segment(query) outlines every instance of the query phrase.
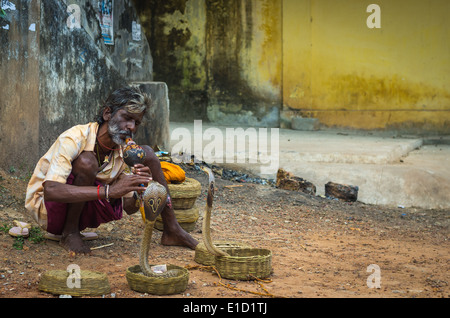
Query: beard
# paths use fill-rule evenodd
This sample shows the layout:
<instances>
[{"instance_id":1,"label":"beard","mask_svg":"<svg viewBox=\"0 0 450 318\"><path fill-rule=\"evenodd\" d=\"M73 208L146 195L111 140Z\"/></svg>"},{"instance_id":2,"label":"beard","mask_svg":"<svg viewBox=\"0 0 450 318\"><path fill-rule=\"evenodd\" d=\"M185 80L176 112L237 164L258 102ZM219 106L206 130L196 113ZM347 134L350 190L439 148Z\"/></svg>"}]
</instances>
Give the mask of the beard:
<instances>
[{"instance_id":1,"label":"beard","mask_svg":"<svg viewBox=\"0 0 450 318\"><path fill-rule=\"evenodd\" d=\"M118 145L122 146L126 145L125 140L127 138L132 138L134 137L132 133L130 131L126 130L121 130L119 124L117 120L113 118L109 123L108 126L108 132L113 142L117 144Z\"/></svg>"}]
</instances>

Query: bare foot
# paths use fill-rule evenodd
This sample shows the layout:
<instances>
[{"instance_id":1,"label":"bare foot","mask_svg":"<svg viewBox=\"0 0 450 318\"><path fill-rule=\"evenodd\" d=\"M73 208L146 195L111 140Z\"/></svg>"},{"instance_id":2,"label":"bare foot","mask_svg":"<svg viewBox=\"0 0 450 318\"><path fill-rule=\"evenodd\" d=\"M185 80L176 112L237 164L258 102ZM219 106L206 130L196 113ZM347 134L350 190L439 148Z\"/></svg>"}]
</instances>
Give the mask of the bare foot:
<instances>
[{"instance_id":1,"label":"bare foot","mask_svg":"<svg viewBox=\"0 0 450 318\"><path fill-rule=\"evenodd\" d=\"M164 230L161 239L161 244L168 246L184 246L194 250L197 245L198 245L198 241L196 240L189 234L177 223L172 227L168 226L164 226Z\"/></svg>"},{"instance_id":2,"label":"bare foot","mask_svg":"<svg viewBox=\"0 0 450 318\"><path fill-rule=\"evenodd\" d=\"M89 254L91 251L89 247L85 245L85 244L82 239L82 235L78 232L74 233L65 234L63 233L60 241L59 244L67 250L73 252L77 254Z\"/></svg>"}]
</instances>

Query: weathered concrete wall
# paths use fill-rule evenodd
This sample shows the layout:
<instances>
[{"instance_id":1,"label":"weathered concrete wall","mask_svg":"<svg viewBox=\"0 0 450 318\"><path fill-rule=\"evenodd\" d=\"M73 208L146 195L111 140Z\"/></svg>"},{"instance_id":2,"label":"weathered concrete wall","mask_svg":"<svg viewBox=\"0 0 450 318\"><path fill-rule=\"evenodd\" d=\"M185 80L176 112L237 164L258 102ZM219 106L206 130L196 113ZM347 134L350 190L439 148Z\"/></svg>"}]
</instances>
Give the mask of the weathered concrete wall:
<instances>
[{"instance_id":1,"label":"weathered concrete wall","mask_svg":"<svg viewBox=\"0 0 450 318\"><path fill-rule=\"evenodd\" d=\"M0 141L0 164L4 169L26 167L28 163L36 160L38 155L39 104L39 69L38 65L39 55L39 30L38 26L40 14L40 1L33 1L19 0L4 10L7 16L0 15Z\"/></svg>"},{"instance_id":2,"label":"weathered concrete wall","mask_svg":"<svg viewBox=\"0 0 450 318\"><path fill-rule=\"evenodd\" d=\"M42 2L41 17L40 66L40 155L47 150L58 134L76 124L89 122L93 120L99 106L112 90L131 81L152 81L152 62L149 46L143 34L140 41L132 40L132 22L139 20L130 1L114 1L113 19L114 31L114 45L105 45L97 16L98 1L90 0L68 1L48 0ZM67 24L68 15L67 6L73 3L78 4L80 9L81 29L69 28Z\"/></svg>"},{"instance_id":3,"label":"weathered concrete wall","mask_svg":"<svg viewBox=\"0 0 450 318\"><path fill-rule=\"evenodd\" d=\"M206 38L205 28L206 18L206 6L204 0L173 0L169 1L147 0L133 0L140 17L141 22L151 47L153 59L158 62L153 66L155 80L166 82L168 86L171 105L171 120L178 121L191 121L195 119L206 118L207 100Z\"/></svg>"},{"instance_id":4,"label":"weathered concrete wall","mask_svg":"<svg viewBox=\"0 0 450 318\"><path fill-rule=\"evenodd\" d=\"M222 124L244 124L268 126L278 126L281 96L281 8L277 0L193 0L151 1L134 0L153 52L155 79L168 83L171 103L171 121L192 121L196 119L210 120Z\"/></svg>"},{"instance_id":5,"label":"weathered concrete wall","mask_svg":"<svg viewBox=\"0 0 450 318\"><path fill-rule=\"evenodd\" d=\"M190 121L194 119L206 119L223 124L270 125L278 121L282 128L289 128L293 118L316 118L322 128L339 127L358 129L383 129L429 133L449 133L450 92L449 23L450 2L446 0L380 0L371 2L358 0L183 0L158 1L133 0L138 3L141 18L146 19L145 29L150 42L155 50L155 80L168 82L171 99L171 120ZM366 21L373 12L366 12L372 2L381 7L381 28L368 28Z\"/></svg>"},{"instance_id":6,"label":"weathered concrete wall","mask_svg":"<svg viewBox=\"0 0 450 318\"><path fill-rule=\"evenodd\" d=\"M139 87L144 92L152 97L152 106L146 113L144 120L137 133L134 139L138 144L147 145L154 147L156 146L164 151L169 151L170 133L169 123L170 113L167 84L163 82L135 82L130 84Z\"/></svg>"},{"instance_id":7,"label":"weathered concrete wall","mask_svg":"<svg viewBox=\"0 0 450 318\"><path fill-rule=\"evenodd\" d=\"M132 26L134 21L140 22L131 1L114 1L113 16L114 45L106 45L102 36L99 21L97 17L99 1L95 0L61 1L57 0L33 1L14 1L16 10L6 10L7 17L0 18L0 63L0 71L2 75L0 79L0 147L9 151L0 152L0 166L7 169L11 166L32 169L40 156L44 154L60 133L74 125L93 121L98 108L103 101L112 90L134 81L151 81L153 77L151 51L145 36L141 31L134 34L138 36L133 38ZM74 4L79 11L68 10L68 6ZM79 22L79 28L72 28L73 21Z\"/></svg>"},{"instance_id":8,"label":"weathered concrete wall","mask_svg":"<svg viewBox=\"0 0 450 318\"><path fill-rule=\"evenodd\" d=\"M356 0L283 0L283 106L282 117L288 128L293 115L317 118L324 127L344 127L360 129L386 129L417 133L450 133L450 21L448 17L450 2L446 0L379 0L371 2ZM366 21L373 12L366 12L370 3L376 3L380 9L380 28L369 28Z\"/></svg>"},{"instance_id":9,"label":"weathered concrete wall","mask_svg":"<svg viewBox=\"0 0 450 318\"><path fill-rule=\"evenodd\" d=\"M281 17L281 9L279 1L271 0L206 0L207 14L206 30L207 34L208 106L208 118L213 122L230 125L245 125L273 127L279 127L279 108L281 104Z\"/></svg>"}]
</instances>

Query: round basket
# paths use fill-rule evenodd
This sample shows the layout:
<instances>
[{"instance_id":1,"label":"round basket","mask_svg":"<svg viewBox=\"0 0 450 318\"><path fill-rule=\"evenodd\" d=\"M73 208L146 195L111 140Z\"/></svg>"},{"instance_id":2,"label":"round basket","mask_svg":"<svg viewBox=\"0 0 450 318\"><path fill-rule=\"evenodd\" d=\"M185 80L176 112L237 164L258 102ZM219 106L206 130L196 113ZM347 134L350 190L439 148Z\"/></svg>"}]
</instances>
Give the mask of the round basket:
<instances>
[{"instance_id":1,"label":"round basket","mask_svg":"<svg viewBox=\"0 0 450 318\"><path fill-rule=\"evenodd\" d=\"M199 208L197 207L193 207L192 209L180 210L174 210L175 216L177 220L180 225L185 231L190 232L194 230L195 228L196 223L199 217ZM164 228L161 216L159 215L156 219L155 225L154 227L158 230L162 231Z\"/></svg>"},{"instance_id":2,"label":"round basket","mask_svg":"<svg viewBox=\"0 0 450 318\"><path fill-rule=\"evenodd\" d=\"M135 291L157 295L168 295L180 293L186 290L189 279L189 271L186 269L175 265L167 264L167 270L176 269L180 270L181 275L174 277L151 277L143 275L140 266L136 265L128 268L126 272L126 278L130 288Z\"/></svg>"},{"instance_id":3,"label":"round basket","mask_svg":"<svg viewBox=\"0 0 450 318\"><path fill-rule=\"evenodd\" d=\"M86 296L97 296L106 294L110 292L110 286L106 274L99 272L85 271L81 270L78 275L72 274L65 270L52 270L44 273L41 277L39 282L38 289L42 291L57 295Z\"/></svg>"},{"instance_id":4,"label":"round basket","mask_svg":"<svg viewBox=\"0 0 450 318\"><path fill-rule=\"evenodd\" d=\"M204 242L200 242L195 249L195 255L194 260L198 263L204 265L210 266L215 264L215 256L210 253L206 248ZM214 246L221 250L232 248L251 248L251 246L245 243L240 242L222 241L213 241Z\"/></svg>"},{"instance_id":5,"label":"round basket","mask_svg":"<svg viewBox=\"0 0 450 318\"><path fill-rule=\"evenodd\" d=\"M179 184L168 184L171 200L172 198L172 205L174 209L191 209L194 205L197 198L201 193L201 186L200 182L192 178L186 178L184 182Z\"/></svg>"},{"instance_id":6,"label":"round basket","mask_svg":"<svg viewBox=\"0 0 450 318\"><path fill-rule=\"evenodd\" d=\"M262 279L267 277L271 274L272 268L271 264L272 254L270 250L253 248L241 248L237 249L222 249L231 256L215 256L215 265L222 278L234 280L250 280L256 277Z\"/></svg>"}]
</instances>

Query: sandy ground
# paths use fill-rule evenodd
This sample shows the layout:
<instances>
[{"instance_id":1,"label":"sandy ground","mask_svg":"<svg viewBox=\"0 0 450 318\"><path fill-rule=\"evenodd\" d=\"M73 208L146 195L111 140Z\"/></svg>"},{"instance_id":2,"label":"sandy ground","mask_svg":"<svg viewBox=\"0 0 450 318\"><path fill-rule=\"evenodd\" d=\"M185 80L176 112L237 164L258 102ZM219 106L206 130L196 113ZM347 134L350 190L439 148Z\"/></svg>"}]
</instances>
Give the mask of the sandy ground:
<instances>
[{"instance_id":1,"label":"sandy ground","mask_svg":"<svg viewBox=\"0 0 450 318\"><path fill-rule=\"evenodd\" d=\"M40 277L45 271L57 269L65 270L70 264L77 264L83 270L106 272L112 292L98 297L113 298L149 298L160 297L183 298L225 298L229 299L278 297L283 298L377 298L448 298L450 294L449 210L428 210L413 208L402 209L363 204L359 202L347 203L280 189L267 185L234 182L221 179L218 175L211 230L213 239L245 242L252 246L271 250L273 271L269 282L264 282L260 285L254 282L221 280L228 288L218 284L219 278L213 271L191 268L188 286L184 293L168 296L156 296L136 292L130 289L126 281L125 272L128 267L138 264L138 250L143 227L140 215L125 216L122 220L103 225L95 230L100 239L87 243L92 247L113 244L107 247L94 250L90 256L72 256L52 241L35 244L26 239L22 250L13 248L14 238L7 233L0 231L0 298L15 298L19 297L50 298L59 297L37 290ZM13 220L33 222L24 213L23 203L27 180L9 172L0 171L0 225L12 225ZM152 245L151 257L154 264L173 264L181 266L195 266L194 251L186 248L161 246L160 242L161 232L155 230ZM187 168L187 175L201 181L204 190L196 203L202 214L206 195L206 174ZM201 242L202 238L200 216L191 235ZM376 280L371 280L378 272L380 279L379 289ZM379 266L379 272L370 270L372 264Z\"/></svg>"}]
</instances>

